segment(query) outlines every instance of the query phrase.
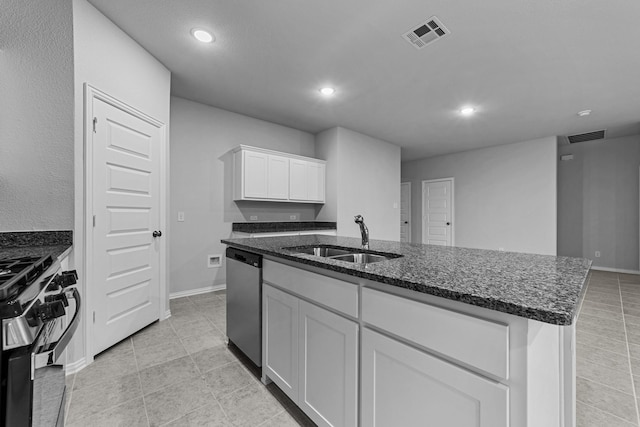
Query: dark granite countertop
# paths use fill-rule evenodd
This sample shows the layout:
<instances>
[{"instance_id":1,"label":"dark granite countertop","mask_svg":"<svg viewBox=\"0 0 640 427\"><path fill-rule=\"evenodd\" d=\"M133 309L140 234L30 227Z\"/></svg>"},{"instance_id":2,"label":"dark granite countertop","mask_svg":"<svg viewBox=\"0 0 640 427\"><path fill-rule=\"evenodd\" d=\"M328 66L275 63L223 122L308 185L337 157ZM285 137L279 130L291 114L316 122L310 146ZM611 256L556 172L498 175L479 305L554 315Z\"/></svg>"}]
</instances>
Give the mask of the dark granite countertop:
<instances>
[{"instance_id":1,"label":"dark granite countertop","mask_svg":"<svg viewBox=\"0 0 640 427\"><path fill-rule=\"evenodd\" d=\"M5 258L13 258L31 256L42 257L50 254L54 259L62 255L72 247L73 242L72 235L72 231L35 231L33 232L4 232L0 233L0 259Z\"/></svg>"},{"instance_id":2,"label":"dark granite countertop","mask_svg":"<svg viewBox=\"0 0 640 427\"><path fill-rule=\"evenodd\" d=\"M253 233L266 232L279 232L294 231L317 230L332 230L337 229L337 222L301 221L299 222L258 222L236 223L232 223L232 231L239 232Z\"/></svg>"},{"instance_id":3,"label":"dark granite countertop","mask_svg":"<svg viewBox=\"0 0 640 427\"><path fill-rule=\"evenodd\" d=\"M282 248L307 245L329 245L354 248L360 247L360 239L343 237L311 235L307 236L225 239L221 242L241 249L297 262L457 301L552 324L568 325L573 324L591 262L586 259L463 248L401 243L371 239L370 248L372 252L387 252L404 255L402 257L381 262L363 265L297 253Z\"/></svg>"}]
</instances>

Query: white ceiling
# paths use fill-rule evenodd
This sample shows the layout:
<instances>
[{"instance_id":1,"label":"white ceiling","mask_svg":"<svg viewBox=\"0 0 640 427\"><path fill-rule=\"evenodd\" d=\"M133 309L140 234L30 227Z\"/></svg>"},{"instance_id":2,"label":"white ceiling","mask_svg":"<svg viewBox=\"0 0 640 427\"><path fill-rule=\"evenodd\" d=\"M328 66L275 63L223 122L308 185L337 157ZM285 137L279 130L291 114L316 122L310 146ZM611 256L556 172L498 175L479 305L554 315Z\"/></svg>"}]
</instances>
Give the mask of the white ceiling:
<instances>
[{"instance_id":1,"label":"white ceiling","mask_svg":"<svg viewBox=\"0 0 640 427\"><path fill-rule=\"evenodd\" d=\"M88 0L171 70L173 95L314 133L338 125L402 146L402 160L407 160L555 135L565 135L607 128L609 137L640 133L640 2L636 0L433 0L428 2L417 0ZM420 50L410 45L401 35L435 14L452 33ZM189 33L193 27L209 28L218 40L209 46L196 42ZM477 115L463 119L456 111L466 103L478 107ZM322 98L316 90L328 84L338 90L331 100ZM579 118L576 112L587 109L594 110L589 117Z\"/></svg>"}]
</instances>

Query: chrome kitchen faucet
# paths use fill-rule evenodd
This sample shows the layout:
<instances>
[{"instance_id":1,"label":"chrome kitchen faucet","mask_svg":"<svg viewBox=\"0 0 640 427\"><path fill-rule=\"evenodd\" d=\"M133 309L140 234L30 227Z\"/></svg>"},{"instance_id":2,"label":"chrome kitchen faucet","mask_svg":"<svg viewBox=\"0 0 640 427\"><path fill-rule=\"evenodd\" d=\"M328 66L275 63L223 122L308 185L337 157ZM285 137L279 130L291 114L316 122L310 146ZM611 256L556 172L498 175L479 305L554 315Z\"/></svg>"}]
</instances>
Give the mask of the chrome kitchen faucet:
<instances>
[{"instance_id":1,"label":"chrome kitchen faucet","mask_svg":"<svg viewBox=\"0 0 640 427\"><path fill-rule=\"evenodd\" d=\"M367 227L364 222L364 219L362 215L356 215L354 218L354 222L360 226L361 235L362 239L362 246L361 244L362 249L369 249L369 232Z\"/></svg>"}]
</instances>

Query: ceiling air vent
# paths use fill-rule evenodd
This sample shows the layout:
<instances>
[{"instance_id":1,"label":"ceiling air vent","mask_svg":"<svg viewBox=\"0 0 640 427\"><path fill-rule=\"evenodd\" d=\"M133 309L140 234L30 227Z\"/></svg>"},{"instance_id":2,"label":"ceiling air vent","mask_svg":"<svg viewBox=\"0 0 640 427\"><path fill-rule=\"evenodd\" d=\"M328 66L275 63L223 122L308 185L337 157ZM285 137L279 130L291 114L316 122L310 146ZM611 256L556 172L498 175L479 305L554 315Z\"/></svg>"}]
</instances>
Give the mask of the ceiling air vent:
<instances>
[{"instance_id":1,"label":"ceiling air vent","mask_svg":"<svg viewBox=\"0 0 640 427\"><path fill-rule=\"evenodd\" d=\"M570 144L589 141L597 140L605 138L605 129L581 134L570 135L567 138Z\"/></svg>"},{"instance_id":2,"label":"ceiling air vent","mask_svg":"<svg viewBox=\"0 0 640 427\"><path fill-rule=\"evenodd\" d=\"M419 24L406 33L401 36L412 44L417 49L423 49L426 45L435 41L450 33L444 26L436 16L432 16L424 22Z\"/></svg>"}]
</instances>

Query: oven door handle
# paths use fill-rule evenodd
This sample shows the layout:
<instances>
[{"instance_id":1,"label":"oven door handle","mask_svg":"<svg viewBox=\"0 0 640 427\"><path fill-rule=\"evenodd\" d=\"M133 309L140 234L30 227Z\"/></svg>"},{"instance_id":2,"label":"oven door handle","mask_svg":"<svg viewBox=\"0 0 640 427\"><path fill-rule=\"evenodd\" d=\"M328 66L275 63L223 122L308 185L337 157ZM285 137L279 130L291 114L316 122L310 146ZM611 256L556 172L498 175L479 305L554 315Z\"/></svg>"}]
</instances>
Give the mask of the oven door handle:
<instances>
[{"instance_id":1,"label":"oven door handle","mask_svg":"<svg viewBox=\"0 0 640 427\"><path fill-rule=\"evenodd\" d=\"M81 298L77 288L74 287L72 291L73 296L72 297L76 302L75 312L73 317L67 328L60 338L55 344L53 348L47 351L33 355L35 360L32 362L33 369L38 369L53 364L59 357L65 349L70 341L80 321L81 303Z\"/></svg>"}]
</instances>

